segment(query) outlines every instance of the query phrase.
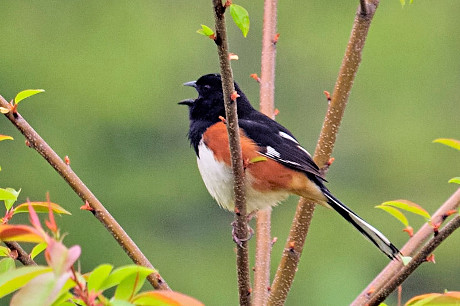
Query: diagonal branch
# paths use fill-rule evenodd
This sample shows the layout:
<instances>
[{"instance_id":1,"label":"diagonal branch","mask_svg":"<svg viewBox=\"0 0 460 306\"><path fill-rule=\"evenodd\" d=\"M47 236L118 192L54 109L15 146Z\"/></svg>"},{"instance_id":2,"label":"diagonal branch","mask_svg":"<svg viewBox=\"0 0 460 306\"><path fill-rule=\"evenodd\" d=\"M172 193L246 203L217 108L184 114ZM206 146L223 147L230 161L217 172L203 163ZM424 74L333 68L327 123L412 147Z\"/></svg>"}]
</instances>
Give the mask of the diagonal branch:
<instances>
[{"instance_id":1,"label":"diagonal branch","mask_svg":"<svg viewBox=\"0 0 460 306\"><path fill-rule=\"evenodd\" d=\"M37 151L61 176L66 182L84 202L87 201L91 208L94 216L102 223L132 260L137 264L154 269L152 265L130 237L110 214L92 192L86 186L78 176L73 171L54 151L27 122L19 113L11 111L5 115L11 122L25 137L29 146ZM170 290L167 284L156 271L147 277L153 287L157 289L163 289ZM10 104L0 95L0 106L5 108L10 109Z\"/></svg>"},{"instance_id":2,"label":"diagonal branch","mask_svg":"<svg viewBox=\"0 0 460 306\"><path fill-rule=\"evenodd\" d=\"M326 165L331 155L339 128L353 83L361 60L362 53L370 25L378 4L379 0L375 0L367 5L367 15L362 14L361 5L357 10L351 34L334 89L334 92L323 125L315 152L314 161L322 168ZM269 305L282 305L286 302L287 295L291 287L298 265L315 207L314 203L301 198L299 201L296 212L287 241L280 264L276 273L269 299Z\"/></svg>"},{"instance_id":3,"label":"diagonal branch","mask_svg":"<svg viewBox=\"0 0 460 306\"><path fill-rule=\"evenodd\" d=\"M11 250L16 250L18 254L17 260L18 260L24 265L37 265L36 263L29 255L21 246L18 242L14 241L4 241L4 244Z\"/></svg>"},{"instance_id":4,"label":"diagonal branch","mask_svg":"<svg viewBox=\"0 0 460 306\"><path fill-rule=\"evenodd\" d=\"M226 7L222 5L222 0L213 0L216 30L216 37L215 41L218 51L226 116L226 125L228 134L234 181L235 207L235 220L234 222L235 234L241 241L237 246L237 263L238 281L240 305L250 305L251 301L251 291L249 271L249 262L248 245L246 237L248 237L248 224L245 197L244 174L242 155L241 150L239 128L237 114L236 98L231 98L235 92L232 71L229 58L225 19L225 11Z\"/></svg>"},{"instance_id":5,"label":"diagonal branch","mask_svg":"<svg viewBox=\"0 0 460 306\"><path fill-rule=\"evenodd\" d=\"M264 5L264 14L261 61L260 94L260 111L274 120L274 107L275 77L276 43L277 7L277 0L265 0ZM270 260L272 247L271 230L271 209L265 209L257 212L256 217L257 224L256 239L256 245L254 281L254 305L266 305L268 300L270 281Z\"/></svg>"},{"instance_id":6,"label":"diagonal branch","mask_svg":"<svg viewBox=\"0 0 460 306\"><path fill-rule=\"evenodd\" d=\"M423 263L426 262L426 258L449 236L457 229L460 227L460 217L458 214L455 218L448 222L438 234L430 239L428 242L417 254L410 262L409 264L400 269L396 275L389 280L389 282L368 301L365 303L368 305L378 305L405 280Z\"/></svg>"},{"instance_id":7,"label":"diagonal branch","mask_svg":"<svg viewBox=\"0 0 460 306\"><path fill-rule=\"evenodd\" d=\"M396 274L399 274L404 265L399 261L391 261L380 273L358 296L352 303L351 305L356 306L366 304L370 299L374 299L375 295L382 291L388 291L385 289ZM400 252L406 256L416 256L417 252L420 248L433 234L433 227L426 222L420 229L404 246ZM457 209L460 204L460 188L433 214L432 222L436 224L442 221L447 212ZM374 292L371 294L368 292Z\"/></svg>"}]
</instances>

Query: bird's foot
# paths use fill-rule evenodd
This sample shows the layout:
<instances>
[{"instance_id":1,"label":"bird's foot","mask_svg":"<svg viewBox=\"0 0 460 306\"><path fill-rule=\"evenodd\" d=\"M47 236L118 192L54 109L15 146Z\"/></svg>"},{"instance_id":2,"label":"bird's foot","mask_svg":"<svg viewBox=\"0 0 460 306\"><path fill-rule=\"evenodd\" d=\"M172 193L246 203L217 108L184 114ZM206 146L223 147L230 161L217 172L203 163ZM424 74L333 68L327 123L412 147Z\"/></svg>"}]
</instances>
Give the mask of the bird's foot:
<instances>
[{"instance_id":1,"label":"bird's foot","mask_svg":"<svg viewBox=\"0 0 460 306\"><path fill-rule=\"evenodd\" d=\"M250 240L254 234L254 230L248 225L247 224L247 229L248 233L247 237L241 238L237 236L236 224L236 220L231 223L232 227L232 237L234 242L240 247L241 247L243 242Z\"/></svg>"}]
</instances>

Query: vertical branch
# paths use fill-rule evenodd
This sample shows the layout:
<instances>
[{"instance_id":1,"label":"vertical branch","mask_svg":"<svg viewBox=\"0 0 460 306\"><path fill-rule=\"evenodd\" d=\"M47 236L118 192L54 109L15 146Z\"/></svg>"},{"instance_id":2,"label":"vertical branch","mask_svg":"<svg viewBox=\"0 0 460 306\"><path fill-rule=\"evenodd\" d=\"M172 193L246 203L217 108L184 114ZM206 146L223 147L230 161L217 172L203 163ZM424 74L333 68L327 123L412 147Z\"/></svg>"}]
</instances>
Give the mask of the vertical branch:
<instances>
[{"instance_id":1,"label":"vertical branch","mask_svg":"<svg viewBox=\"0 0 460 306\"><path fill-rule=\"evenodd\" d=\"M275 39L277 20L277 0L265 0L264 5L264 15L262 45L261 64L260 91L260 111L274 120L274 103L275 75L276 43ZM270 281L270 259L272 246L271 235L271 209L265 209L257 212L256 216L257 220L255 265L254 282L254 305L266 305L268 301Z\"/></svg>"},{"instance_id":2,"label":"vertical branch","mask_svg":"<svg viewBox=\"0 0 460 306\"><path fill-rule=\"evenodd\" d=\"M322 168L329 160L333 149L337 134L344 112L357 70L361 61L362 52L371 22L378 4L378 0L374 0L372 4L367 4L367 15L364 15L360 6L356 14L351 34L338 76L335 84L334 91L323 125L314 155L314 161ZM285 302L296 272L314 210L314 203L301 198L299 202L282 258L275 277L269 299L269 305L283 305Z\"/></svg>"},{"instance_id":3,"label":"vertical branch","mask_svg":"<svg viewBox=\"0 0 460 306\"><path fill-rule=\"evenodd\" d=\"M241 243L237 243L237 263L238 281L240 305L250 305L251 299L251 294L249 270L249 264L248 245L246 239L248 236L248 224L245 197L244 174L239 131L236 100L231 98L235 91L231 67L228 52L227 36L226 32L225 15L224 15L226 7L222 5L222 0L213 0L213 4L215 16L216 32L216 37L215 42L217 46L219 59L226 116L226 123L229 140L231 158L234 177L235 211L235 218L234 225L236 237L241 238Z\"/></svg>"}]
</instances>

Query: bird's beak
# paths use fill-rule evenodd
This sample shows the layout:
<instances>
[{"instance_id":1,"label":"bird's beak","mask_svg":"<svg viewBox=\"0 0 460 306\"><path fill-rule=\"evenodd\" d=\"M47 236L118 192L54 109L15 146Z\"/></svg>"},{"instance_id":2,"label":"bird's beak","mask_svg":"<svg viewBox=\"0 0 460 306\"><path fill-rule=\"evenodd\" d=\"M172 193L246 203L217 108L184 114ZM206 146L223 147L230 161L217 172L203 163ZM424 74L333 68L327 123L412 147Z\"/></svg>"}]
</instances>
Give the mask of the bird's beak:
<instances>
[{"instance_id":1,"label":"bird's beak","mask_svg":"<svg viewBox=\"0 0 460 306\"><path fill-rule=\"evenodd\" d=\"M196 88L196 86L197 88L196 81L189 81L191 82L187 82L182 85L187 86L188 86Z\"/></svg>"},{"instance_id":2,"label":"bird's beak","mask_svg":"<svg viewBox=\"0 0 460 306\"><path fill-rule=\"evenodd\" d=\"M196 100L190 99L187 99L183 100L179 102L178 103L178 104L183 105L191 106L195 101Z\"/></svg>"}]
</instances>

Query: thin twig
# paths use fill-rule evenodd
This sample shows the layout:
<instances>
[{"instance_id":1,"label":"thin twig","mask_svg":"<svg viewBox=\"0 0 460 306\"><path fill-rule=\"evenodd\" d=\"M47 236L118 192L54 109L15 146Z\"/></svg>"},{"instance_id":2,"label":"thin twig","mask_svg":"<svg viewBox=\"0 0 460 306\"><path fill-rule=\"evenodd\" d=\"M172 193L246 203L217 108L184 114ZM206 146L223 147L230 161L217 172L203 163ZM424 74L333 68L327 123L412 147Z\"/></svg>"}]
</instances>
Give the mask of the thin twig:
<instances>
[{"instance_id":1,"label":"thin twig","mask_svg":"<svg viewBox=\"0 0 460 306\"><path fill-rule=\"evenodd\" d=\"M4 241L4 244L11 250L16 250L18 255L17 260L18 260L24 265L37 265L36 263L29 255L20 245L18 242L12 241Z\"/></svg>"},{"instance_id":2,"label":"thin twig","mask_svg":"<svg viewBox=\"0 0 460 306\"><path fill-rule=\"evenodd\" d=\"M73 171L40 136L18 112L10 112L5 115L12 123L25 137L29 146L37 151L61 176L67 183L83 201L88 203L93 210L92 213L107 229L131 259L137 264L154 269L152 265L134 242L94 195L86 186L83 182ZM154 288L159 289L169 290L167 283L161 277L156 271L147 277ZM0 106L6 108L10 108L9 103L0 95Z\"/></svg>"},{"instance_id":3,"label":"thin twig","mask_svg":"<svg viewBox=\"0 0 460 306\"><path fill-rule=\"evenodd\" d=\"M275 74L276 52L276 40L275 42L277 19L277 0L265 0L264 5L264 15L262 45L261 64L260 91L260 111L274 120L274 110ZM266 305L268 301L270 281L270 260L272 247L271 230L271 209L257 211L256 219L257 223L256 238L256 246L254 282L254 305Z\"/></svg>"},{"instance_id":4,"label":"thin twig","mask_svg":"<svg viewBox=\"0 0 460 306\"><path fill-rule=\"evenodd\" d=\"M386 284L384 288L375 294L366 304L371 305L378 305L385 300L386 297L392 292L423 263L426 262L426 258L449 236L457 229L460 227L460 216L458 215L450 221L439 231L438 235L431 238L428 242L417 254L410 262L409 264L405 266Z\"/></svg>"},{"instance_id":5,"label":"thin twig","mask_svg":"<svg viewBox=\"0 0 460 306\"><path fill-rule=\"evenodd\" d=\"M333 95L323 125L315 152L314 157L315 162L321 167L327 164L330 158L348 99L361 59L362 53L370 25L374 14L377 7L378 1L374 1L372 5L368 5L369 10L366 16L361 15L361 10L359 6L356 14L351 34L335 86ZM298 265L315 207L313 203L301 198L299 202L283 254L281 262L277 270L269 299L269 305L282 305L286 302L287 295L291 287Z\"/></svg>"},{"instance_id":6,"label":"thin twig","mask_svg":"<svg viewBox=\"0 0 460 306\"><path fill-rule=\"evenodd\" d=\"M367 304L369 300L373 298L379 291L386 290L385 288L393 277L403 268L401 261L392 260L380 273L358 296L352 303L351 305L355 306ZM426 222L401 249L401 253L406 256L416 256L417 252L423 245L433 234L433 227ZM460 204L460 188L432 215L432 222L435 224L442 221L447 212L457 209Z\"/></svg>"},{"instance_id":7,"label":"thin twig","mask_svg":"<svg viewBox=\"0 0 460 306\"><path fill-rule=\"evenodd\" d=\"M249 261L248 244L245 239L248 237L248 224L245 197L244 174L237 114L237 104L231 98L235 90L234 85L232 71L229 58L225 19L225 6L223 6L221 0L213 0L213 4L216 28L216 37L215 41L218 51L226 116L226 123L229 142L232 165L232 169L234 176L235 212L235 234L242 242L237 244L237 266L239 295L240 305L251 305L251 293L249 269Z\"/></svg>"}]
</instances>

